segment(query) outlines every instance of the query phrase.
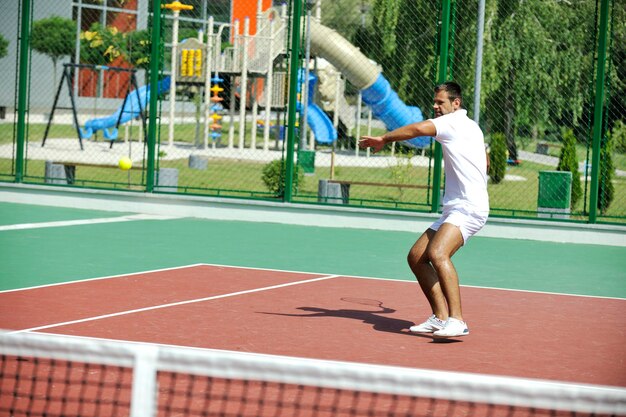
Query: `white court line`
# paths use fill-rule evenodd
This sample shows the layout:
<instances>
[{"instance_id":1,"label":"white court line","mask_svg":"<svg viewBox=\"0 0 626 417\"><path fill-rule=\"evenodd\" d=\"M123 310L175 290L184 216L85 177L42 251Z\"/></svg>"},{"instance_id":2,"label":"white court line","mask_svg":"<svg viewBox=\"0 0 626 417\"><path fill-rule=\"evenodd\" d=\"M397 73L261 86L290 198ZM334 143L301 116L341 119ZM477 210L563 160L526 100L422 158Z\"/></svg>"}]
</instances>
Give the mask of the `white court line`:
<instances>
[{"instance_id":1,"label":"white court line","mask_svg":"<svg viewBox=\"0 0 626 417\"><path fill-rule=\"evenodd\" d=\"M207 266L228 268L290 273L316 275L324 275L328 273L315 272L252 267L205 263L198 263L183 266L143 271L125 274L76 280L44 285L13 289L5 290L0 290L0 294L4 293L29 290L34 289L72 284L114 278L121 278L134 275L147 274L155 272L197 267L198 266ZM624 301L626 298L592 295L553 292L533 290L515 289L495 287L469 285L460 284L461 287L501 291L520 292L524 293L554 295L576 297L605 299L620 300ZM377 280L388 281L412 284L417 284L417 280L411 280L392 278L371 277L354 275L339 274L333 276L370 280Z\"/></svg>"},{"instance_id":2,"label":"white court line","mask_svg":"<svg viewBox=\"0 0 626 417\"><path fill-rule=\"evenodd\" d=\"M73 220L48 222L17 224L0 226L0 231L20 230L41 228L62 227L82 225L122 222L141 220L164 220L178 218L171 216L152 215L146 214L135 214L133 215L128 215L119 217L103 218L89 219Z\"/></svg>"},{"instance_id":3,"label":"white court line","mask_svg":"<svg viewBox=\"0 0 626 417\"><path fill-rule=\"evenodd\" d=\"M329 275L326 273L319 273L287 270L239 266L202 263L193 264L150 270L141 271L121 274L99 277L73 280L49 284L44 284L35 286L4 290L0 290L0 294L5 293L30 290L49 287L67 285L86 282L109 279L119 278L123 278L131 276L181 269L192 268L200 266L207 266L240 269L257 270L261 271L280 272L311 275Z\"/></svg>"},{"instance_id":4,"label":"white court line","mask_svg":"<svg viewBox=\"0 0 626 417\"><path fill-rule=\"evenodd\" d=\"M0 294L5 293L23 291L38 289L43 288L67 285L93 281L128 277L136 275L148 274L166 271L190 268L201 266L205 266L207 264L200 263L196 264L192 264L180 266L134 272L114 275L91 278L80 279L55 283L38 285L34 286L11 289L4 290L0 290Z\"/></svg>"},{"instance_id":5,"label":"white court line","mask_svg":"<svg viewBox=\"0 0 626 417\"><path fill-rule=\"evenodd\" d=\"M577 297L622 300L626 300L626 298L616 297L562 293L533 290L515 289L481 286L459 284L462 287L484 289L490 290L503 291L520 292L536 294L556 295ZM242 267L226 265L205 263L198 264L199 265L234 268L250 269L257 270L279 272L283 272L303 274L307 274L324 275L325 273L306 272L300 271L250 267ZM388 281L412 284L418 284L417 280L410 280L394 278L386 278L339 274L337 276L348 278L362 279L367 280L373 280Z\"/></svg>"},{"instance_id":6,"label":"white court line","mask_svg":"<svg viewBox=\"0 0 626 417\"><path fill-rule=\"evenodd\" d=\"M124 311L81 319L40 326L31 328L8 332L8 334L29 332L75 324L131 314L147 311L179 306L189 304L207 301L264 291L276 289L285 287L326 280L338 277L340 275L329 275L302 281L291 282L282 284L225 294L165 304Z\"/></svg>"}]
</instances>

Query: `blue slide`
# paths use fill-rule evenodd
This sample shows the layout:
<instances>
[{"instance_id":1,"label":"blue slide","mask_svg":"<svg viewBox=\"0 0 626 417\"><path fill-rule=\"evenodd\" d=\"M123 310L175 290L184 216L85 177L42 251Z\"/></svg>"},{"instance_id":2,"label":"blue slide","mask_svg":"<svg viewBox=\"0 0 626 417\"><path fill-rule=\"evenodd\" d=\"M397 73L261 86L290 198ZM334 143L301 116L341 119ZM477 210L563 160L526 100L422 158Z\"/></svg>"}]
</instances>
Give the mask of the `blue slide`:
<instances>
[{"instance_id":1,"label":"blue slide","mask_svg":"<svg viewBox=\"0 0 626 417\"><path fill-rule=\"evenodd\" d=\"M102 130L105 138L109 140L116 140L118 135L117 123L123 124L139 116L140 114L140 109L146 109L150 96L149 84L129 93L124 105L119 107L116 112L111 115L106 117L90 119L86 123L84 129L80 129L82 139L89 139L97 131ZM169 76L158 82L158 93L160 94L169 90L170 84L170 78Z\"/></svg>"},{"instance_id":2,"label":"blue slide","mask_svg":"<svg viewBox=\"0 0 626 417\"><path fill-rule=\"evenodd\" d=\"M393 130L412 123L422 121L424 118L421 110L417 107L406 105L399 97L382 74L379 74L373 85L361 91L363 100L366 104L370 106L374 115L385 123L388 130ZM432 139L429 137L418 137L405 141L407 145L418 148L422 148L429 147Z\"/></svg>"},{"instance_id":3,"label":"blue slide","mask_svg":"<svg viewBox=\"0 0 626 417\"><path fill-rule=\"evenodd\" d=\"M389 131L405 125L423 120L423 114L419 108L407 105L399 97L382 74L381 70L378 65L370 60L356 47L334 30L312 20L310 24L311 42L311 53L326 59L341 72L352 85L361 91L363 102L372 108L373 115L384 122ZM407 146L420 148L429 147L432 139L428 137L416 137L401 143Z\"/></svg>"},{"instance_id":4,"label":"blue slide","mask_svg":"<svg viewBox=\"0 0 626 417\"><path fill-rule=\"evenodd\" d=\"M313 132L317 143L324 144L331 144L337 140L337 132L331 120L323 110L313 102L313 97L318 78L315 74L309 73L309 79L307 101L307 123ZM305 77L305 70L300 68L299 77L300 82L299 87L300 91Z\"/></svg>"},{"instance_id":5,"label":"blue slide","mask_svg":"<svg viewBox=\"0 0 626 417\"><path fill-rule=\"evenodd\" d=\"M337 132L328 116L326 114L320 107L313 103L309 103L307 111L307 122L314 134L316 142L322 144L332 144L337 138Z\"/></svg>"}]
</instances>

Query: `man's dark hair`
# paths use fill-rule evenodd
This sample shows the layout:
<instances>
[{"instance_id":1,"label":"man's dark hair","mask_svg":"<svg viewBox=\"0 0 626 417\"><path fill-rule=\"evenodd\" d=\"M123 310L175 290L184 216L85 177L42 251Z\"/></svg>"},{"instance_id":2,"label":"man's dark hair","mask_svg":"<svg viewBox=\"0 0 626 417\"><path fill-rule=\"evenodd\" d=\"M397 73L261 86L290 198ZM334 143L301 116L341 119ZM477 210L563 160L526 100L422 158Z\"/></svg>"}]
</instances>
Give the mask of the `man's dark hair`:
<instances>
[{"instance_id":1,"label":"man's dark hair","mask_svg":"<svg viewBox=\"0 0 626 417\"><path fill-rule=\"evenodd\" d=\"M457 83L452 81L448 81L440 84L435 87L435 94L441 91L446 91L451 102L458 98L460 99L462 104L462 95L461 86Z\"/></svg>"}]
</instances>

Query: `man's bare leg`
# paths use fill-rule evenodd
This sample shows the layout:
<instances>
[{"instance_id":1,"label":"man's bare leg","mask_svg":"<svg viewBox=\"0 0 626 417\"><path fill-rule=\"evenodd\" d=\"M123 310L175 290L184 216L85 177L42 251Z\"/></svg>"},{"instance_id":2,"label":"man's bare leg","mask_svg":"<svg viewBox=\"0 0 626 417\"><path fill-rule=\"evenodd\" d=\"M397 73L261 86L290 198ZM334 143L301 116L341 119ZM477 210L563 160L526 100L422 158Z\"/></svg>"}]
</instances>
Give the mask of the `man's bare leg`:
<instances>
[{"instance_id":1,"label":"man's bare leg","mask_svg":"<svg viewBox=\"0 0 626 417\"><path fill-rule=\"evenodd\" d=\"M448 320L448 306L439 282L437 273L431 264L427 254L428 247L436 232L431 229L427 229L416 242L410 250L407 259L408 263L431 307L433 314L442 321Z\"/></svg>"},{"instance_id":2,"label":"man's bare leg","mask_svg":"<svg viewBox=\"0 0 626 417\"><path fill-rule=\"evenodd\" d=\"M425 255L428 259L439 280L440 289L447 302L447 308L448 316L463 321L460 291L457 271L452 263L451 258L464 243L460 229L456 226L449 223L443 223L440 227L438 231L434 233L427 246Z\"/></svg>"}]
</instances>

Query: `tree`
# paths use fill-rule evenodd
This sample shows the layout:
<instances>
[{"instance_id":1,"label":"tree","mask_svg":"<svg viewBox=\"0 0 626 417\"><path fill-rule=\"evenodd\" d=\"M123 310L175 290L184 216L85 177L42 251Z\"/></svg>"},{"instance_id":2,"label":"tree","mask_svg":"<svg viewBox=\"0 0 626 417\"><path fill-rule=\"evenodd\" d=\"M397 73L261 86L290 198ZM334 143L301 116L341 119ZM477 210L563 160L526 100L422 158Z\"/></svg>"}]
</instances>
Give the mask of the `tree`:
<instances>
[{"instance_id":1,"label":"tree","mask_svg":"<svg viewBox=\"0 0 626 417\"><path fill-rule=\"evenodd\" d=\"M126 61L136 68L141 69L149 69L150 64L151 44L151 33L147 30L137 30L126 34L124 43L123 44L123 53Z\"/></svg>"},{"instance_id":2,"label":"tree","mask_svg":"<svg viewBox=\"0 0 626 417\"><path fill-rule=\"evenodd\" d=\"M80 36L81 40L80 48L81 48L80 58L82 63L97 65L108 65L123 54L124 48L124 35L114 27L104 27L98 23L91 24L90 31L83 31Z\"/></svg>"},{"instance_id":3,"label":"tree","mask_svg":"<svg viewBox=\"0 0 626 417\"><path fill-rule=\"evenodd\" d=\"M0 58L2 58L7 55L8 51L8 42L0 33Z\"/></svg>"},{"instance_id":4,"label":"tree","mask_svg":"<svg viewBox=\"0 0 626 417\"><path fill-rule=\"evenodd\" d=\"M528 0L530 1L507 1L499 0L494 8L489 7L485 32L485 61L483 91L487 96L486 101L497 104L487 107L485 113L491 128L505 131L511 159L517 151L516 136L552 129L558 131L558 126L577 127L582 121L584 103L588 98L589 78L592 67L594 40L594 22L589 17L594 15L594 1L568 2Z\"/></svg>"},{"instance_id":5,"label":"tree","mask_svg":"<svg viewBox=\"0 0 626 417\"><path fill-rule=\"evenodd\" d=\"M618 120L613 126L611 130L611 135L614 149L620 153L626 153L626 124L622 120Z\"/></svg>"},{"instance_id":6,"label":"tree","mask_svg":"<svg viewBox=\"0 0 626 417\"><path fill-rule=\"evenodd\" d=\"M598 198L597 206L601 214L606 214L607 211L614 198L615 192L615 188L613 182L615 167L612 155L613 153L613 135L609 132L602 140L600 155L599 183Z\"/></svg>"},{"instance_id":7,"label":"tree","mask_svg":"<svg viewBox=\"0 0 626 417\"><path fill-rule=\"evenodd\" d=\"M438 2L417 2L413 0L375 0L372 9L372 22L367 34L368 38L366 55L381 65L383 73L402 100L411 105L417 106L424 110L432 108L433 88L436 74L434 70L436 61L435 51L437 27ZM366 43L361 40L361 44Z\"/></svg>"},{"instance_id":8,"label":"tree","mask_svg":"<svg viewBox=\"0 0 626 417\"><path fill-rule=\"evenodd\" d=\"M577 141L572 129L567 129L563 131L562 146L559 161L557 168L558 171L568 171L572 173L571 196L571 202L570 207L573 209L581 198L582 194L582 188L578 166L579 165L576 153L576 145Z\"/></svg>"},{"instance_id":9,"label":"tree","mask_svg":"<svg viewBox=\"0 0 626 417\"><path fill-rule=\"evenodd\" d=\"M495 133L491 136L489 158L490 158L489 175L492 183L497 184L501 182L504 179L507 165L507 155L506 138L503 133Z\"/></svg>"},{"instance_id":10,"label":"tree","mask_svg":"<svg viewBox=\"0 0 626 417\"><path fill-rule=\"evenodd\" d=\"M626 9L623 5L618 6L619 2L616 1L612 11L611 25L610 32L613 36L610 42L611 47L610 51L611 63L609 67L608 78L608 85L610 85L609 102L607 116L607 120L609 128L614 129L616 123L622 123L626 122L626 26L623 22L626 22ZM619 152L626 153L626 142L613 137L614 141L614 145Z\"/></svg>"},{"instance_id":11,"label":"tree","mask_svg":"<svg viewBox=\"0 0 626 417\"><path fill-rule=\"evenodd\" d=\"M370 0L337 0L333 1L322 1L321 8L322 24L335 30L347 39L354 39L355 34L358 29L363 26L362 21L361 9L369 8ZM311 10L313 16L315 16L315 11Z\"/></svg>"},{"instance_id":12,"label":"tree","mask_svg":"<svg viewBox=\"0 0 626 417\"><path fill-rule=\"evenodd\" d=\"M53 65L53 75L54 85L56 85L57 74L56 71L58 61L65 56L72 56L75 51L76 24L73 20L57 16L53 16L33 22L31 37L31 46L33 50L46 55L51 58Z\"/></svg>"}]
</instances>

